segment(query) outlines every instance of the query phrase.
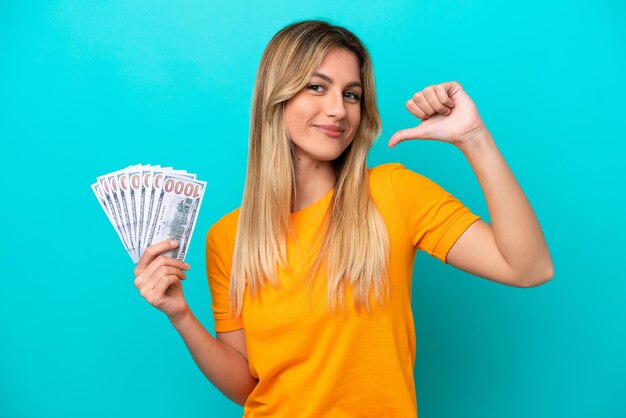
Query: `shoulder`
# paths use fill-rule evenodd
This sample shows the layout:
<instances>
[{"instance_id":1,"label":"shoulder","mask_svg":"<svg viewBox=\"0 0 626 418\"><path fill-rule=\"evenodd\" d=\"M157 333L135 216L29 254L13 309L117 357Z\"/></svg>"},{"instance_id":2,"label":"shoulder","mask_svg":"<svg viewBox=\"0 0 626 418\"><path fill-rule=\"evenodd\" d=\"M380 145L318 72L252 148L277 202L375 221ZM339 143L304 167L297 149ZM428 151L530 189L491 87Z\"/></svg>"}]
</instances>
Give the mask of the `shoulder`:
<instances>
[{"instance_id":1,"label":"shoulder","mask_svg":"<svg viewBox=\"0 0 626 418\"><path fill-rule=\"evenodd\" d=\"M402 163L396 162L387 162L368 169L371 177L375 179L379 179L384 178L388 179L391 177L408 173L411 173L419 176L419 174L405 167Z\"/></svg>"},{"instance_id":2,"label":"shoulder","mask_svg":"<svg viewBox=\"0 0 626 418\"><path fill-rule=\"evenodd\" d=\"M214 223L211 226L207 232L206 237L207 245L212 246L216 248L226 246L233 248L237 229L240 211L240 207L224 215Z\"/></svg>"},{"instance_id":3,"label":"shoulder","mask_svg":"<svg viewBox=\"0 0 626 418\"><path fill-rule=\"evenodd\" d=\"M379 165L370 169L370 178L369 183L371 195L381 210L387 209L396 211L397 207L404 208L409 208L408 211L413 211L417 208L432 205L432 202L440 201L448 196L447 191L436 182L425 176L404 166L402 163L392 162Z\"/></svg>"},{"instance_id":4,"label":"shoulder","mask_svg":"<svg viewBox=\"0 0 626 418\"><path fill-rule=\"evenodd\" d=\"M405 168L403 164L396 162L390 162L381 164L367 169L372 176L378 176L391 173L393 171L399 169L403 169Z\"/></svg>"},{"instance_id":5,"label":"shoulder","mask_svg":"<svg viewBox=\"0 0 626 418\"><path fill-rule=\"evenodd\" d=\"M425 176L405 167L402 163L394 162L389 162L368 169L370 176L370 185L372 188L383 187L402 188L407 185L414 185L429 186L431 180Z\"/></svg>"}]
</instances>

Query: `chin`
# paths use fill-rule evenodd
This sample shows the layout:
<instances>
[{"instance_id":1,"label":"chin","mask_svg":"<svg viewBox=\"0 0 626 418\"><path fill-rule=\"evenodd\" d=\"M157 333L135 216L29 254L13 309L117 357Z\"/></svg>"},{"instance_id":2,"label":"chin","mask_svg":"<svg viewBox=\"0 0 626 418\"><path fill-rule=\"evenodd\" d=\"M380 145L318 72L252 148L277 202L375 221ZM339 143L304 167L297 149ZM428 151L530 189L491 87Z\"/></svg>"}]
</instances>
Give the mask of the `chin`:
<instances>
[{"instance_id":1,"label":"chin","mask_svg":"<svg viewBox=\"0 0 626 418\"><path fill-rule=\"evenodd\" d=\"M334 161L342 155L350 145L351 141L346 144L342 140L329 141L325 137L323 141L317 140L298 145L294 141L294 144L302 154L307 156L313 160L327 162Z\"/></svg>"},{"instance_id":2,"label":"chin","mask_svg":"<svg viewBox=\"0 0 626 418\"><path fill-rule=\"evenodd\" d=\"M333 149L335 150L330 150L314 152L310 153L311 158L315 159L315 160L328 162L329 161L333 161L340 157L344 149Z\"/></svg>"}]
</instances>

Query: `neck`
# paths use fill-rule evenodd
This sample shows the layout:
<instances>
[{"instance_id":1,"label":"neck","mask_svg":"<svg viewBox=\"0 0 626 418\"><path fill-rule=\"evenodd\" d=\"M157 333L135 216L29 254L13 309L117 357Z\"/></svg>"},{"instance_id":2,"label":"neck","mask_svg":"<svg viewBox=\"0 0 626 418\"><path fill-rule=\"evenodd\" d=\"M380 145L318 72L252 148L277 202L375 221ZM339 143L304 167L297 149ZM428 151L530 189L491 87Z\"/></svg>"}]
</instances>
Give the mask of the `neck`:
<instances>
[{"instance_id":1,"label":"neck","mask_svg":"<svg viewBox=\"0 0 626 418\"><path fill-rule=\"evenodd\" d=\"M298 211L307 207L321 199L334 187L336 179L332 161L319 161L310 159L303 156L296 155L294 159L294 169L296 180L296 196L292 212Z\"/></svg>"}]
</instances>

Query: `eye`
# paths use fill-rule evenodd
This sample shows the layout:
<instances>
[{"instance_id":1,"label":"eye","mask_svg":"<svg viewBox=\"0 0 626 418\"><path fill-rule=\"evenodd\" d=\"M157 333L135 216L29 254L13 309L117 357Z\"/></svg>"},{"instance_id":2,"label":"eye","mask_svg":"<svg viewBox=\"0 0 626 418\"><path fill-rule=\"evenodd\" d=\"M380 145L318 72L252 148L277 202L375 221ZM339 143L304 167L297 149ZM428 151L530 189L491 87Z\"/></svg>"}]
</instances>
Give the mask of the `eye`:
<instances>
[{"instance_id":1,"label":"eye","mask_svg":"<svg viewBox=\"0 0 626 418\"><path fill-rule=\"evenodd\" d=\"M359 95L353 92L349 92L345 93L348 95L352 95L353 96L349 98L352 100L359 100L362 98Z\"/></svg>"},{"instance_id":2,"label":"eye","mask_svg":"<svg viewBox=\"0 0 626 418\"><path fill-rule=\"evenodd\" d=\"M322 85L318 84L311 84L306 87L308 89L319 93L324 91L324 87ZM348 96L345 96L352 101L360 101L361 97L361 96L354 92L347 92L344 94Z\"/></svg>"},{"instance_id":3,"label":"eye","mask_svg":"<svg viewBox=\"0 0 626 418\"><path fill-rule=\"evenodd\" d=\"M319 88L323 89L323 86L322 86L318 84L312 84L308 86L307 85L307 89L309 89L317 92L321 91L319 89L315 89L315 88Z\"/></svg>"}]
</instances>

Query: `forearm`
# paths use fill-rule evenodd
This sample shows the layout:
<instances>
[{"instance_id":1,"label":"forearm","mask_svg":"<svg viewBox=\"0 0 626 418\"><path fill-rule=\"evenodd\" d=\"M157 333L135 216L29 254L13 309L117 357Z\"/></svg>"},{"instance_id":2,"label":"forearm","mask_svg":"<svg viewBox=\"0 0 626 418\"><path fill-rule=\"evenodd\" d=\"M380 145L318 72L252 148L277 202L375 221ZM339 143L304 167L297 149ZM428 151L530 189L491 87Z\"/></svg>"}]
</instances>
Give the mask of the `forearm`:
<instances>
[{"instance_id":1,"label":"forearm","mask_svg":"<svg viewBox=\"0 0 626 418\"><path fill-rule=\"evenodd\" d=\"M231 400L243 406L249 395L257 384L257 380L253 378L249 371L248 362L244 356L236 350L213 337L202 325L190 310L181 319L170 320L183 339L197 365L210 382Z\"/></svg>"},{"instance_id":2,"label":"forearm","mask_svg":"<svg viewBox=\"0 0 626 418\"><path fill-rule=\"evenodd\" d=\"M553 266L550 254L538 220L529 202L506 162L497 147L489 131L485 128L464 147L460 148L468 160L481 186L486 200L497 245L502 255L511 268L518 273L520 278L542 282L548 280L553 276Z\"/></svg>"}]
</instances>

